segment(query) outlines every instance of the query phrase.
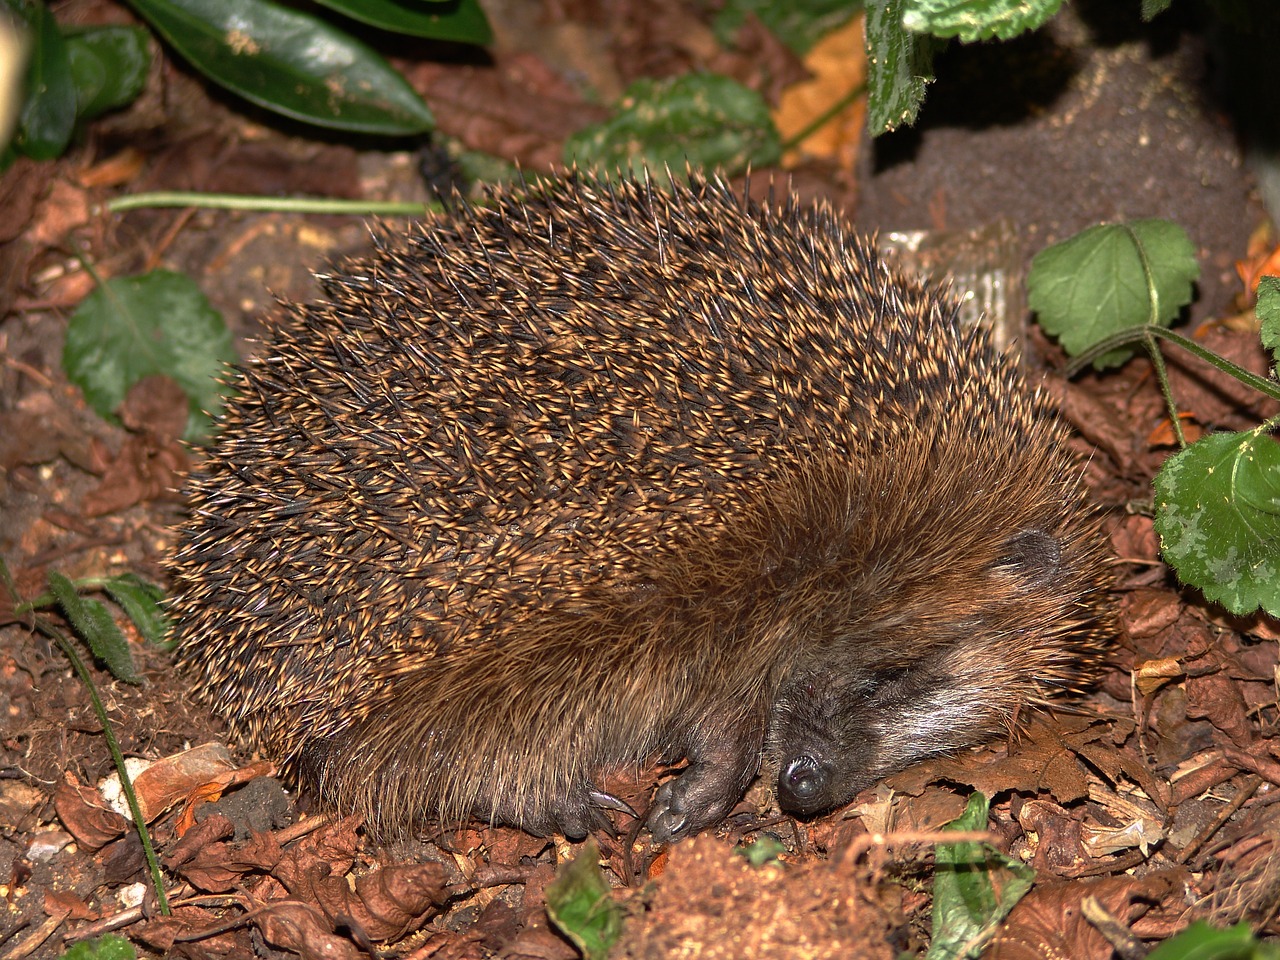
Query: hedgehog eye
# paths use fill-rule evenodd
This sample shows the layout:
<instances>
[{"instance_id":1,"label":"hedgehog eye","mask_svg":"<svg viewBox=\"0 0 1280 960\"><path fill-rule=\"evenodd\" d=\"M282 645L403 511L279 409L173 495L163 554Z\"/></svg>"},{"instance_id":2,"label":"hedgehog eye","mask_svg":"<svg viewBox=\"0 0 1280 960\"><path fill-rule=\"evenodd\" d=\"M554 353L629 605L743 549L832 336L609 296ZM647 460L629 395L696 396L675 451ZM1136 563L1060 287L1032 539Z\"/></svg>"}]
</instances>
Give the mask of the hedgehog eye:
<instances>
[{"instance_id":1,"label":"hedgehog eye","mask_svg":"<svg viewBox=\"0 0 1280 960\"><path fill-rule=\"evenodd\" d=\"M1000 555L992 567L993 572L1010 574L1022 580L1025 588L1029 590L1044 586L1056 579L1063 565L1062 544L1057 538L1040 529L1026 529L1008 538L1001 547Z\"/></svg>"}]
</instances>

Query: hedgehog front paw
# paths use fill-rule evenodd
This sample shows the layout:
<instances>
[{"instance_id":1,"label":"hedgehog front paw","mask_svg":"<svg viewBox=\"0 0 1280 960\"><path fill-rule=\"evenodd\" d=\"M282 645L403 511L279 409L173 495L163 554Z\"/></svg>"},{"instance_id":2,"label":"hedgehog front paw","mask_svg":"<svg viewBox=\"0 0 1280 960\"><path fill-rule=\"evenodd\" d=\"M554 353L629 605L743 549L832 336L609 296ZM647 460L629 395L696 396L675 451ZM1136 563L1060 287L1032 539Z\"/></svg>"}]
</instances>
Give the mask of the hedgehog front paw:
<instances>
[{"instance_id":1,"label":"hedgehog front paw","mask_svg":"<svg viewBox=\"0 0 1280 960\"><path fill-rule=\"evenodd\" d=\"M640 816L625 801L585 783L582 788L574 791L553 805L547 816L553 828L545 832L557 832L572 840L579 840L594 832L605 832L615 836L617 829L605 810L615 810L637 820Z\"/></svg>"},{"instance_id":2,"label":"hedgehog front paw","mask_svg":"<svg viewBox=\"0 0 1280 960\"><path fill-rule=\"evenodd\" d=\"M743 789L735 770L707 764L691 764L681 775L661 785L655 794L646 818L646 825L656 843L667 844L692 836L722 820L741 797Z\"/></svg>"}]
</instances>

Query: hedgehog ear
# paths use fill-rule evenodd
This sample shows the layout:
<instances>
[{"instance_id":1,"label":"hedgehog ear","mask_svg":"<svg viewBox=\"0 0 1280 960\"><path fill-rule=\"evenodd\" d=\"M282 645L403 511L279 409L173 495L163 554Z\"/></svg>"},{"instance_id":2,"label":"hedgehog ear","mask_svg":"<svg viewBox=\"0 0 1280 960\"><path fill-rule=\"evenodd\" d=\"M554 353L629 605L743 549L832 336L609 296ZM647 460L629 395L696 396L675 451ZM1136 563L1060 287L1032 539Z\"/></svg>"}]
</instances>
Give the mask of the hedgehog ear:
<instances>
[{"instance_id":1,"label":"hedgehog ear","mask_svg":"<svg viewBox=\"0 0 1280 960\"><path fill-rule=\"evenodd\" d=\"M1061 541L1045 531L1033 528L1020 531L1004 541L1000 548L999 556L989 569L995 574L1014 578L1028 591L1048 585L1057 579L1063 565L1063 553Z\"/></svg>"}]
</instances>

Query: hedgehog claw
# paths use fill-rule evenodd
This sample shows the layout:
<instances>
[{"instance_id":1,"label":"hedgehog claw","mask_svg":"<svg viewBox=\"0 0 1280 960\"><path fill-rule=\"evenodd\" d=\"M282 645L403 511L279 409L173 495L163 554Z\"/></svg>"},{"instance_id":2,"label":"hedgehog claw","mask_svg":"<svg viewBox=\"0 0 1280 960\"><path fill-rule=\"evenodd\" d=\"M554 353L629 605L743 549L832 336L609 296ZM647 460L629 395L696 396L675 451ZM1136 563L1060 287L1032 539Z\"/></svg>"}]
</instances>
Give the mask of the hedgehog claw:
<instances>
[{"instance_id":1,"label":"hedgehog claw","mask_svg":"<svg viewBox=\"0 0 1280 960\"><path fill-rule=\"evenodd\" d=\"M626 802L609 793L596 789L591 789L588 794L591 800L599 807L611 810L625 814L633 819L639 819L640 815Z\"/></svg>"}]
</instances>

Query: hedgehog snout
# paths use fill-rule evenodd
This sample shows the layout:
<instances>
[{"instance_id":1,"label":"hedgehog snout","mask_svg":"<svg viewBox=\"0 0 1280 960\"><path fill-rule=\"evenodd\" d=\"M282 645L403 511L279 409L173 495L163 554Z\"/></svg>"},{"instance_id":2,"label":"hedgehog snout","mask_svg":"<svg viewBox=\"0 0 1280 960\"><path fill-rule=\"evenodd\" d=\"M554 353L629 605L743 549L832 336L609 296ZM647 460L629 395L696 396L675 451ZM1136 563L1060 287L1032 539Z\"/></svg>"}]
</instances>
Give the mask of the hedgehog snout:
<instances>
[{"instance_id":1,"label":"hedgehog snout","mask_svg":"<svg viewBox=\"0 0 1280 960\"><path fill-rule=\"evenodd\" d=\"M780 773L777 784L777 799L780 806L785 812L802 815L813 814L825 808L831 782L830 767L811 754L806 753L792 758Z\"/></svg>"}]
</instances>

